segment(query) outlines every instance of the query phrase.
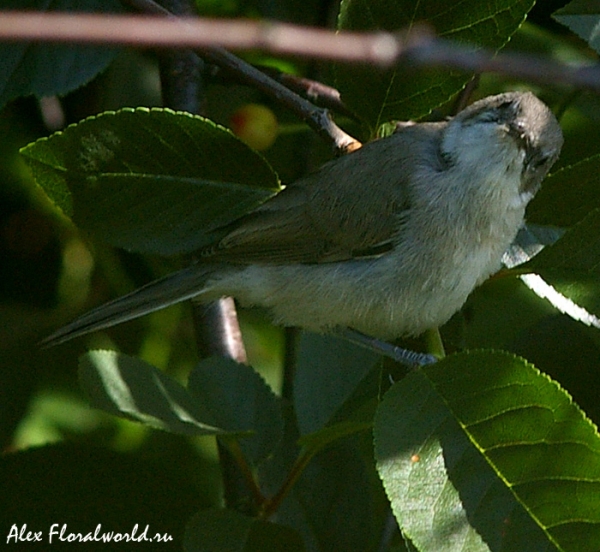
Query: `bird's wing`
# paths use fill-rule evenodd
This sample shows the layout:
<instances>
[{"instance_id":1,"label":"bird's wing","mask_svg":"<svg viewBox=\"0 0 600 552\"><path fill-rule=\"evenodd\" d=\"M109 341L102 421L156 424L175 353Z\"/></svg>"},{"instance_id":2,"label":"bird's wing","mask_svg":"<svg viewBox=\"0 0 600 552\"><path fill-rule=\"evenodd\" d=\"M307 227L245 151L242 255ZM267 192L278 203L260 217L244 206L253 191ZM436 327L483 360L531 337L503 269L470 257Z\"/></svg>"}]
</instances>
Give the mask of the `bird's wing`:
<instances>
[{"instance_id":1,"label":"bird's wing","mask_svg":"<svg viewBox=\"0 0 600 552\"><path fill-rule=\"evenodd\" d=\"M207 260L237 264L264 263L274 264L295 263L316 263L342 261L360 257L384 254L393 247L392 239L397 233L403 214L410 206L408 187L405 181L411 170L407 163L406 140L400 134L365 145L359 150L327 164L317 172L296 182L253 212L236 222L233 229L214 247L206 252Z\"/></svg>"}]
</instances>

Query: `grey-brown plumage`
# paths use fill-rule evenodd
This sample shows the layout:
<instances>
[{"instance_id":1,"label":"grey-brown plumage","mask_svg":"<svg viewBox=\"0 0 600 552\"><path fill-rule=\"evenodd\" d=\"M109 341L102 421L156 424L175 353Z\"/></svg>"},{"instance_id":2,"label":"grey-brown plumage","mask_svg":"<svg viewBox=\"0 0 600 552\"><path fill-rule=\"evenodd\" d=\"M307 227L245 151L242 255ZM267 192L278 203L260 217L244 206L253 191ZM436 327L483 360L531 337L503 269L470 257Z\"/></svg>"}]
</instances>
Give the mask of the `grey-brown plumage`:
<instances>
[{"instance_id":1,"label":"grey-brown plumage","mask_svg":"<svg viewBox=\"0 0 600 552\"><path fill-rule=\"evenodd\" d=\"M403 125L391 136L368 144L359 150L325 165L318 171L288 186L284 191L232 225L220 241L201 254L200 262L83 315L48 338L46 344L55 344L97 329L111 326L192 297L208 301L229 294L244 304L267 307L277 323L319 331L346 326L383 339L418 333L443 323L462 306L471 291L500 267L501 259L523 222L525 208L559 154L562 144L562 131L549 109L531 93L514 92L481 99L447 122Z\"/></svg>"}]
</instances>

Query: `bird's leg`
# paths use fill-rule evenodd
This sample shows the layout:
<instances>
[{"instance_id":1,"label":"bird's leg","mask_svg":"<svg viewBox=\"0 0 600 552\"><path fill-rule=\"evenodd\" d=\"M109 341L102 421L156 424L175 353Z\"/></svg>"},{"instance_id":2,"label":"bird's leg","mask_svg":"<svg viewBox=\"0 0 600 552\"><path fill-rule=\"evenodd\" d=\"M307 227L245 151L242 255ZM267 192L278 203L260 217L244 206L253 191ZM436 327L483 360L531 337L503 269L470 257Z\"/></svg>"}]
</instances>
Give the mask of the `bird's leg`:
<instances>
[{"instance_id":1,"label":"bird's leg","mask_svg":"<svg viewBox=\"0 0 600 552\"><path fill-rule=\"evenodd\" d=\"M366 335L350 328L344 328L336 331L337 334L353 343L390 358L412 368L420 367L437 362L438 358L433 355L411 351L381 340Z\"/></svg>"}]
</instances>

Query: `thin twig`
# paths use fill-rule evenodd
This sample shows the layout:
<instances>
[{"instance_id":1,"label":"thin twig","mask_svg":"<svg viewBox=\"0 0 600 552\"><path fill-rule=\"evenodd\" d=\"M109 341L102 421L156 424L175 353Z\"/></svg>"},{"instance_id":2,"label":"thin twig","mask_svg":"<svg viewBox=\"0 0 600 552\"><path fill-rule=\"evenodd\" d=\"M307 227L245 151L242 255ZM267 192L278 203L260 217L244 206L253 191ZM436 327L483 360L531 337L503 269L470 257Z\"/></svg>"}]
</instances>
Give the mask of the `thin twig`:
<instances>
[{"instance_id":1,"label":"thin twig","mask_svg":"<svg viewBox=\"0 0 600 552\"><path fill-rule=\"evenodd\" d=\"M261 510L259 515L265 519L267 519L275 513L296 483L312 459L319 450L316 448L304 448L300 453L290 470L283 484L273 497L265 500L261 505Z\"/></svg>"},{"instance_id":2,"label":"thin twig","mask_svg":"<svg viewBox=\"0 0 600 552\"><path fill-rule=\"evenodd\" d=\"M270 67L260 67L260 70L295 92L304 96L315 104L351 118L356 119L356 115L348 109L341 99L340 92L336 89L321 82L291 74L282 72Z\"/></svg>"},{"instance_id":3,"label":"thin twig","mask_svg":"<svg viewBox=\"0 0 600 552\"><path fill-rule=\"evenodd\" d=\"M244 20L229 20L191 17L159 17L143 15L120 15L48 12L6 12L0 12L0 42L26 41L121 45L143 47L164 47L202 49L217 46L238 50L263 50L282 55L300 56L351 62L373 63L388 66L395 62L402 47L396 36L390 33L344 33L339 35L329 30L272 22ZM135 5L139 7L150 5L146 0L135 0ZM157 9L152 8L153 15L158 15ZM163 9L160 13L164 15L170 14Z\"/></svg>"},{"instance_id":4,"label":"thin twig","mask_svg":"<svg viewBox=\"0 0 600 552\"><path fill-rule=\"evenodd\" d=\"M600 93L600 64L593 64L582 66L574 66L561 63L548 58L520 53L508 53L495 55L488 50L463 45L447 40L437 38L431 40L423 41L417 46L406 49L403 55L403 59L418 66L442 66L477 73L497 73L512 77L545 84L563 84L593 90Z\"/></svg>"},{"instance_id":5,"label":"thin twig","mask_svg":"<svg viewBox=\"0 0 600 552\"><path fill-rule=\"evenodd\" d=\"M220 46L212 45L203 49L200 55L208 61L230 72L243 82L254 87L272 97L302 119L323 138L332 142L337 151L344 153L357 149L361 146L360 142L346 133L334 123L326 109L317 107L285 86ZM175 16L153 0L125 0L135 8L152 14L165 16L166 20L180 23L184 20Z\"/></svg>"},{"instance_id":6,"label":"thin twig","mask_svg":"<svg viewBox=\"0 0 600 552\"><path fill-rule=\"evenodd\" d=\"M210 48L203 53L206 60L232 71L248 84L268 94L281 104L298 115L314 130L323 138L332 140L337 150L345 152L361 147L359 142L345 132L333 122L327 110L316 106L246 62L222 48Z\"/></svg>"},{"instance_id":7,"label":"thin twig","mask_svg":"<svg viewBox=\"0 0 600 552\"><path fill-rule=\"evenodd\" d=\"M234 301L230 298L223 298L217 301L206 304L196 302L192 299L197 346L201 357L215 355L229 357L240 363L247 363L248 361L237 317Z\"/></svg>"},{"instance_id":8,"label":"thin twig","mask_svg":"<svg viewBox=\"0 0 600 552\"><path fill-rule=\"evenodd\" d=\"M491 51L434 37L426 27L413 27L409 33L360 32L340 32L273 22L191 18L157 17L130 15L18 12L0 12L0 42L23 41L123 45L139 47L159 47L204 49L216 46L238 51L260 50L282 55L375 65L384 68L392 67L403 60L414 66L440 66L472 72L491 72L547 84L561 83L600 92L600 66L596 64L585 66L572 66L543 57L523 54L495 54ZM141 6L147 6L149 0L127 0Z\"/></svg>"}]
</instances>

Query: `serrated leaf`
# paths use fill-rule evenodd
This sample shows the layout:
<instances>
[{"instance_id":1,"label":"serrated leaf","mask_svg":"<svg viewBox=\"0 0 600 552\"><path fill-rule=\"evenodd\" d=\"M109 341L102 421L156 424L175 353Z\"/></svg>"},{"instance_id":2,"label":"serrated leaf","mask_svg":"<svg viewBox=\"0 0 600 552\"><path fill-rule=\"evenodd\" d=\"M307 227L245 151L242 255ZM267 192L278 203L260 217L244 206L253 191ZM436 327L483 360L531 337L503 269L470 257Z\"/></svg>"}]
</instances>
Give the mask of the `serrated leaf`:
<instances>
[{"instance_id":1,"label":"serrated leaf","mask_svg":"<svg viewBox=\"0 0 600 552\"><path fill-rule=\"evenodd\" d=\"M8 101L14 98L33 94L38 97L64 94L80 87L106 68L119 52L120 49L107 47L18 42L13 44L0 44L0 108ZM38 12L48 11L49 5L55 11L75 11L117 13L123 12L122 4L116 0L45 0L2 0L2 10L30 10Z\"/></svg>"},{"instance_id":2,"label":"serrated leaf","mask_svg":"<svg viewBox=\"0 0 600 552\"><path fill-rule=\"evenodd\" d=\"M502 0L495 2L482 2L478 0L466 0L450 3L444 0L426 0L416 3L412 0L342 0L337 27L341 30L395 30L411 28L417 23L425 22L433 26L438 36L477 48L484 47L493 50L501 48L517 30L534 4L534 0ZM336 84L345 103L368 123L372 131L381 124L392 119L403 119L419 118L445 102L468 82L472 75L441 69L419 69L401 66L385 72L376 69L338 64L335 68Z\"/></svg>"},{"instance_id":3,"label":"serrated leaf","mask_svg":"<svg viewBox=\"0 0 600 552\"><path fill-rule=\"evenodd\" d=\"M563 237L554 244L546 247L529 262L519 267L522 270L538 274L563 295L596 316L600 317L600 210L594 210L584 220L565 233Z\"/></svg>"},{"instance_id":4,"label":"serrated leaf","mask_svg":"<svg viewBox=\"0 0 600 552\"><path fill-rule=\"evenodd\" d=\"M223 435L231 433L215 426L209 412L188 393L185 388L149 364L137 358L111 351L90 351L79 359L79 376L80 384L94 407L101 409L112 414L136 421L161 429L186 435Z\"/></svg>"},{"instance_id":5,"label":"serrated leaf","mask_svg":"<svg viewBox=\"0 0 600 552\"><path fill-rule=\"evenodd\" d=\"M299 536L293 529L256 518L252 518L231 510L220 510L213 509L202 511L193 516L187 525L184 538L184 552L262 552L266 551L279 552L303 552L305 548Z\"/></svg>"},{"instance_id":6,"label":"serrated leaf","mask_svg":"<svg viewBox=\"0 0 600 552\"><path fill-rule=\"evenodd\" d=\"M600 37L598 32L600 28L600 7L597 2L591 2L588 0L574 0L562 8L555 12L552 17L570 29L582 38L595 50L600 53Z\"/></svg>"},{"instance_id":7,"label":"serrated leaf","mask_svg":"<svg viewBox=\"0 0 600 552\"><path fill-rule=\"evenodd\" d=\"M283 436L283 418L279 400L259 374L250 367L223 357L211 357L200 362L189 375L188 389L191 395L208 410L218 426L233 432L249 432L253 433L239 442L247 457L257 464L264 460L273 450Z\"/></svg>"},{"instance_id":8,"label":"serrated leaf","mask_svg":"<svg viewBox=\"0 0 600 552\"><path fill-rule=\"evenodd\" d=\"M548 176L545 180L541 189L528 207L527 212L527 219L532 222L563 227L570 227L580 221L593 210L600 208L600 154L584 160L571 166L566 167Z\"/></svg>"},{"instance_id":9,"label":"serrated leaf","mask_svg":"<svg viewBox=\"0 0 600 552\"><path fill-rule=\"evenodd\" d=\"M212 242L218 229L241 216L279 191L278 178L265 160L225 129L204 118L165 109L137 108L105 113L85 120L47 138L43 138L23 148L22 152L36 179L48 195L77 225L110 244L139 252L169 255L194 251Z\"/></svg>"},{"instance_id":10,"label":"serrated leaf","mask_svg":"<svg viewBox=\"0 0 600 552\"><path fill-rule=\"evenodd\" d=\"M361 381L381 358L374 353L340 338L303 332L298 347L298 358L294 378L294 402L298 425L302 435L320 430L331 420L337 411L352 394Z\"/></svg>"},{"instance_id":11,"label":"serrated leaf","mask_svg":"<svg viewBox=\"0 0 600 552\"><path fill-rule=\"evenodd\" d=\"M559 386L523 360L501 352L477 351L453 356L413 373L393 387L382 402L375 424L376 453L379 471L401 527L421 551L504 550L590 552L600 549L600 504L597 499L600 488L600 437L592 424Z\"/></svg>"}]
</instances>

